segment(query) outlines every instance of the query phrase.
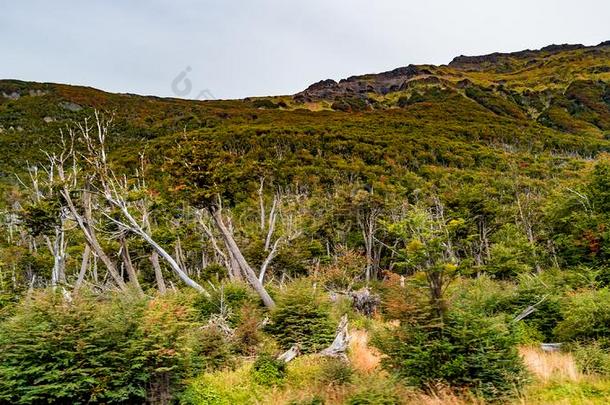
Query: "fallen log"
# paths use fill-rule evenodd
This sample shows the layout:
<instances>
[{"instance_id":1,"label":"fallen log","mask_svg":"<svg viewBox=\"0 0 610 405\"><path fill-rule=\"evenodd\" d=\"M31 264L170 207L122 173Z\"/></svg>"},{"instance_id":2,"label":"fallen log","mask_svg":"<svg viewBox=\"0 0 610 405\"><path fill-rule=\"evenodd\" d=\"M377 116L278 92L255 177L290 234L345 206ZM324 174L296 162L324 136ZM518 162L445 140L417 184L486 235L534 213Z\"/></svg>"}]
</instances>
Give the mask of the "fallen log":
<instances>
[{"instance_id":1,"label":"fallen log","mask_svg":"<svg viewBox=\"0 0 610 405\"><path fill-rule=\"evenodd\" d=\"M277 360L282 360L286 363L290 362L300 354L300 350L299 345L295 344L290 349L279 356L278 355Z\"/></svg>"}]
</instances>

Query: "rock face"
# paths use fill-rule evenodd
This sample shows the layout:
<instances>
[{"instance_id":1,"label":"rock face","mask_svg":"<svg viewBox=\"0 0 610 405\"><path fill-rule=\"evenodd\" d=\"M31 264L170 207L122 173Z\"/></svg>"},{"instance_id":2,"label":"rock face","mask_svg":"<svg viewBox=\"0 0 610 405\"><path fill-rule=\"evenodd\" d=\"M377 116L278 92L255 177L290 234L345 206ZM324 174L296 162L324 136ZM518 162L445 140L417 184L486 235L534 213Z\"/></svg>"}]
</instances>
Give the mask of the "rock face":
<instances>
[{"instance_id":1,"label":"rock face","mask_svg":"<svg viewBox=\"0 0 610 405\"><path fill-rule=\"evenodd\" d=\"M367 93L385 94L406 88L408 81L417 77L424 78L433 74L432 67L410 65L389 71L376 74L353 76L341 80L337 82L331 79L327 79L313 84L303 91L294 95L294 100L298 102L309 102L323 100L336 100L344 98L366 98Z\"/></svg>"},{"instance_id":2,"label":"rock face","mask_svg":"<svg viewBox=\"0 0 610 405\"><path fill-rule=\"evenodd\" d=\"M511 58L516 59L527 59L551 55L556 53L587 48L587 47L581 44L565 44L557 45L553 44L542 48L539 50L525 50L516 52L504 53L498 52L486 55L476 56L466 56L462 55L454 58L449 64L450 67L465 70L479 70L484 67L491 65L499 65ZM603 46L603 43L597 46Z\"/></svg>"},{"instance_id":3,"label":"rock face","mask_svg":"<svg viewBox=\"0 0 610 405\"><path fill-rule=\"evenodd\" d=\"M3 91L2 96L5 98L7 98L11 100L17 100L20 98L20 94L18 92L4 93Z\"/></svg>"},{"instance_id":4,"label":"rock face","mask_svg":"<svg viewBox=\"0 0 610 405\"><path fill-rule=\"evenodd\" d=\"M328 79L317 82L293 96L294 102L301 103L324 101L332 103L332 109L344 111L360 111L371 108L375 103L375 98L370 95L379 95L383 96L389 93L404 91L426 86L451 87L458 89L464 89L471 86L472 82L464 77L468 71L491 71L497 73L507 73L526 68L535 68L545 63L545 58L561 52L568 52L586 48L586 52L599 53L608 52L604 47L610 46L610 40L595 46L589 47L578 44L549 45L538 50L525 50L516 52L502 53L498 52L486 55L476 56L457 56L446 66L420 65L411 65L380 73L354 76L338 81ZM609 67L604 65L594 68L600 72ZM499 81L495 84L501 86L503 82Z\"/></svg>"},{"instance_id":5,"label":"rock face","mask_svg":"<svg viewBox=\"0 0 610 405\"><path fill-rule=\"evenodd\" d=\"M73 112L77 112L82 110L82 106L81 106L78 104L71 102L60 102L59 105L60 107Z\"/></svg>"}]
</instances>

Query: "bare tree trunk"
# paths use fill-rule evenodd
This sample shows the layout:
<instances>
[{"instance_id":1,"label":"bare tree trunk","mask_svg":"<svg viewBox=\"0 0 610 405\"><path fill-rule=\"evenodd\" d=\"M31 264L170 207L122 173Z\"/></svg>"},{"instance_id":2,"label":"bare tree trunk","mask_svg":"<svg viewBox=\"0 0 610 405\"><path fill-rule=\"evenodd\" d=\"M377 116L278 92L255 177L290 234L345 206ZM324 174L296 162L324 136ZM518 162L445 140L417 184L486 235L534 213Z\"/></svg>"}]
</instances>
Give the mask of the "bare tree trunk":
<instances>
[{"instance_id":1,"label":"bare tree trunk","mask_svg":"<svg viewBox=\"0 0 610 405\"><path fill-rule=\"evenodd\" d=\"M89 266L89 259L91 251L90 246L86 243L83 253L80 271L77 279L74 286L73 293L77 293L81 286L84 281L85 276L87 270Z\"/></svg>"},{"instance_id":2,"label":"bare tree trunk","mask_svg":"<svg viewBox=\"0 0 610 405\"><path fill-rule=\"evenodd\" d=\"M259 201L260 217L260 230L264 232L265 224L265 214L266 216L263 194L264 182L264 178L260 178L260 187L258 190Z\"/></svg>"},{"instance_id":3,"label":"bare tree trunk","mask_svg":"<svg viewBox=\"0 0 610 405\"><path fill-rule=\"evenodd\" d=\"M144 293L139 283L136 271L134 267L129 253L128 246L127 242L124 235L122 234L119 239L121 254L121 256L128 274L130 282L133 284L139 296L143 296Z\"/></svg>"},{"instance_id":4,"label":"bare tree trunk","mask_svg":"<svg viewBox=\"0 0 610 405\"><path fill-rule=\"evenodd\" d=\"M367 284L370 280L374 269L375 271L374 260L374 237L376 229L378 213L376 209L372 209L364 214L358 213L358 221L363 237L365 248L365 255L366 261L365 276Z\"/></svg>"},{"instance_id":5,"label":"bare tree trunk","mask_svg":"<svg viewBox=\"0 0 610 405\"><path fill-rule=\"evenodd\" d=\"M54 259L54 263L51 276L51 284L54 288L59 284L66 284L65 269L66 251L65 234L63 224L63 218L60 226L55 227L55 235L52 243L51 239L47 236L44 238L48 248Z\"/></svg>"},{"instance_id":6,"label":"bare tree trunk","mask_svg":"<svg viewBox=\"0 0 610 405\"><path fill-rule=\"evenodd\" d=\"M324 356L335 357L341 358L347 360L346 352L349 344L350 338L348 330L348 320L347 315L343 315L338 326L335 338L331 345L327 348L321 351L320 355Z\"/></svg>"},{"instance_id":7,"label":"bare tree trunk","mask_svg":"<svg viewBox=\"0 0 610 405\"><path fill-rule=\"evenodd\" d=\"M542 271L538 258L536 247L535 240L531 223L524 213L518 191L516 194L516 200L518 207L520 218L525 231L527 236L528 241L532 250L533 257L536 270L539 275ZM526 196L529 200L529 194L526 194Z\"/></svg>"},{"instance_id":8,"label":"bare tree trunk","mask_svg":"<svg viewBox=\"0 0 610 405\"><path fill-rule=\"evenodd\" d=\"M106 254L97 240L91 224L90 205L90 195L85 193L84 198L87 224L84 218L79 214L74 205L67 187L64 187L61 193L68 205L68 207L79 226L87 242L91 248L104 264L112 277L122 291L126 291L127 287L124 281L121 277L114 264Z\"/></svg>"},{"instance_id":9,"label":"bare tree trunk","mask_svg":"<svg viewBox=\"0 0 610 405\"><path fill-rule=\"evenodd\" d=\"M152 238L138 223L129 212L124 202L114 199L108 194L106 194L106 199L116 207L120 209L123 215L127 220L128 223L121 222L109 217L108 218L118 224L128 229L143 238L169 265L184 283L209 297L210 295L202 286L188 276L172 256L162 247L156 242Z\"/></svg>"},{"instance_id":10,"label":"bare tree trunk","mask_svg":"<svg viewBox=\"0 0 610 405\"><path fill-rule=\"evenodd\" d=\"M209 239L216 254L222 261L228 272L230 280L236 280L241 281L242 279L241 272L237 261L232 254L225 241L225 246L228 252L228 255L220 248L216 239L212 231L203 219L200 212L199 218L199 222L208 238Z\"/></svg>"},{"instance_id":11,"label":"bare tree trunk","mask_svg":"<svg viewBox=\"0 0 610 405\"><path fill-rule=\"evenodd\" d=\"M229 246L225 243L226 248L227 246L227 251L229 252L228 257L229 255L228 265L229 275L230 279L235 280L242 281L243 279L238 261L237 260L229 248Z\"/></svg>"},{"instance_id":12,"label":"bare tree trunk","mask_svg":"<svg viewBox=\"0 0 610 405\"><path fill-rule=\"evenodd\" d=\"M268 230L266 238L264 247L265 251L269 251L271 246L271 242L272 236L274 232L277 219L277 212L276 212L279 199L276 194L274 197L268 220Z\"/></svg>"},{"instance_id":13,"label":"bare tree trunk","mask_svg":"<svg viewBox=\"0 0 610 405\"><path fill-rule=\"evenodd\" d=\"M271 248L267 256L263 262L260 270L258 279L262 283L264 282L264 278L268 267L271 262L275 256L276 256L278 247L281 240L282 239L277 239Z\"/></svg>"},{"instance_id":14,"label":"bare tree trunk","mask_svg":"<svg viewBox=\"0 0 610 405\"><path fill-rule=\"evenodd\" d=\"M167 291L161 268L159 261L159 256L157 251L153 251L150 257L151 262L155 273L156 282L160 293L164 295Z\"/></svg>"},{"instance_id":15,"label":"bare tree trunk","mask_svg":"<svg viewBox=\"0 0 610 405\"><path fill-rule=\"evenodd\" d=\"M212 208L212 216L229 250L237 261L244 275L248 282L258 294L266 307L271 308L275 307L275 304L273 300L269 295L263 285L256 276L250 265L246 261L235 241L231 233L224 224L220 208Z\"/></svg>"}]
</instances>

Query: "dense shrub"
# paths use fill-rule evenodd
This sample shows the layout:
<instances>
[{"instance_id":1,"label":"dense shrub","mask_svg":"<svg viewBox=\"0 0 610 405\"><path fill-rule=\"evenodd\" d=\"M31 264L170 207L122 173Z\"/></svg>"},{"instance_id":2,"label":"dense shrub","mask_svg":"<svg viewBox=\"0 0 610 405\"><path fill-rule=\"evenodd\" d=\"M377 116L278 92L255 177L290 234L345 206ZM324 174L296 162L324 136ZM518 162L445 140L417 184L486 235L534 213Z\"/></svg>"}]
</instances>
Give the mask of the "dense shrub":
<instances>
[{"instance_id":1,"label":"dense shrub","mask_svg":"<svg viewBox=\"0 0 610 405\"><path fill-rule=\"evenodd\" d=\"M348 405L397 405L401 403L399 396L393 386L387 381L363 381L359 388L346 399L345 404Z\"/></svg>"},{"instance_id":2,"label":"dense shrub","mask_svg":"<svg viewBox=\"0 0 610 405\"><path fill-rule=\"evenodd\" d=\"M279 105L272 102L271 100L267 99L257 99L252 102L253 107L257 108L270 109L275 109L279 108Z\"/></svg>"},{"instance_id":3,"label":"dense shrub","mask_svg":"<svg viewBox=\"0 0 610 405\"><path fill-rule=\"evenodd\" d=\"M222 331L215 327L202 328L199 332L198 346L199 356L203 364L203 368L207 370L213 370L231 366L233 361L233 346Z\"/></svg>"},{"instance_id":4,"label":"dense shrub","mask_svg":"<svg viewBox=\"0 0 610 405\"><path fill-rule=\"evenodd\" d=\"M336 384L338 385L350 383L353 379L354 371L349 362L340 359L332 358L328 358L323 361L320 372L323 381L330 384Z\"/></svg>"},{"instance_id":5,"label":"dense shrub","mask_svg":"<svg viewBox=\"0 0 610 405\"><path fill-rule=\"evenodd\" d=\"M606 376L610 376L610 342L594 342L586 344L578 344L572 347L571 350L580 369L583 373L601 375Z\"/></svg>"},{"instance_id":6,"label":"dense shrub","mask_svg":"<svg viewBox=\"0 0 610 405\"><path fill-rule=\"evenodd\" d=\"M561 312L564 319L555 327L555 332L558 338L563 341L590 341L599 339L610 338L610 290L606 288L598 290L590 290L571 294L565 301L561 307Z\"/></svg>"},{"instance_id":7,"label":"dense shrub","mask_svg":"<svg viewBox=\"0 0 610 405\"><path fill-rule=\"evenodd\" d=\"M493 280L486 277L479 278L456 287L456 305L465 311L478 313L482 315L495 316L503 313L513 318L519 315L530 306L534 306L534 311L521 320L518 326L520 335L528 340L540 340L550 342L555 341L554 328L563 317L560 308L564 289L569 288L569 282L567 272L553 271L549 270L540 275L522 274L519 278L517 286L514 282Z\"/></svg>"},{"instance_id":8,"label":"dense shrub","mask_svg":"<svg viewBox=\"0 0 610 405\"><path fill-rule=\"evenodd\" d=\"M276 357L268 355L262 355L254 363L251 370L252 377L256 383L266 386L271 386L280 385L286 376L286 363L282 360L278 360Z\"/></svg>"},{"instance_id":9,"label":"dense shrub","mask_svg":"<svg viewBox=\"0 0 610 405\"><path fill-rule=\"evenodd\" d=\"M517 352L515 337L504 323L487 317L453 310L449 312L443 325L425 324L406 324L397 330L390 330L375 337L374 343L386 356L382 361L383 366L410 384L425 389L438 383L472 391L478 395L491 399L508 397L515 393L515 389L523 385L526 376L522 362Z\"/></svg>"},{"instance_id":10,"label":"dense shrub","mask_svg":"<svg viewBox=\"0 0 610 405\"><path fill-rule=\"evenodd\" d=\"M152 401L169 397L179 386L182 379L200 368L197 354L200 339L192 321L192 311L172 297L148 301L127 296L112 296L105 300L83 296L75 297L72 303L66 303L60 294L39 293L23 301L15 310L14 314L0 325L0 403L140 403L147 399Z\"/></svg>"},{"instance_id":11,"label":"dense shrub","mask_svg":"<svg viewBox=\"0 0 610 405\"><path fill-rule=\"evenodd\" d=\"M271 322L266 328L279 342L282 348L287 349L295 344L299 344L301 351L305 353L318 351L329 345L334 338L335 326L330 317L330 305L320 294L313 289L307 280L303 280L294 283L278 297L275 308L272 312L270 318Z\"/></svg>"},{"instance_id":12,"label":"dense shrub","mask_svg":"<svg viewBox=\"0 0 610 405\"><path fill-rule=\"evenodd\" d=\"M240 310L240 315L241 323L235 328L233 341L236 349L239 353L246 355L252 355L256 354L263 340L263 335L260 329L260 326L262 322L260 311L255 307L251 305L245 305Z\"/></svg>"},{"instance_id":13,"label":"dense shrub","mask_svg":"<svg viewBox=\"0 0 610 405\"><path fill-rule=\"evenodd\" d=\"M240 283L227 283L210 292L211 297L207 297L203 295L199 295L195 300L193 305L199 312L202 319L207 319L210 315L217 314L223 315L230 323L233 327L241 321L241 307L247 304L257 303L260 301L254 294L251 289L244 284Z\"/></svg>"}]
</instances>

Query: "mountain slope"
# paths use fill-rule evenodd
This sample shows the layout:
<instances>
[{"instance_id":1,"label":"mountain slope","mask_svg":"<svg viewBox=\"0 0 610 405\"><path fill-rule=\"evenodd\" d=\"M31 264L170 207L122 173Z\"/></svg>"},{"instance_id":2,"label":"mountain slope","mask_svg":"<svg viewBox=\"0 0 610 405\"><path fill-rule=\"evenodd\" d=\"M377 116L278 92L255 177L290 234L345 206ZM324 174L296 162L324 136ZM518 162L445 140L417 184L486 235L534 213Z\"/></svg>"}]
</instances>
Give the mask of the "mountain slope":
<instances>
[{"instance_id":1,"label":"mountain slope","mask_svg":"<svg viewBox=\"0 0 610 405\"><path fill-rule=\"evenodd\" d=\"M459 56L446 66L409 66L384 73L350 77L339 82L322 81L293 96L221 101L193 101L108 93L85 87L0 80L0 173L6 185L15 182L12 174L43 158L42 150L58 148L60 130L70 123L81 121L96 109L115 113L112 147L119 164L133 165L137 159L137 151L145 149L150 159L177 177L208 194L222 188L237 199L253 189L260 176L270 176L282 184L304 184L310 187L357 181L373 183L381 181L410 188L425 184L451 184L464 176L485 182L503 181L504 176L494 176L511 168L530 181L543 181L548 188L555 181L569 179L597 153L610 150L610 44L606 42L594 47L574 46L550 46L540 50L472 57ZM189 169L176 169L167 162L189 162Z\"/></svg>"}]
</instances>

